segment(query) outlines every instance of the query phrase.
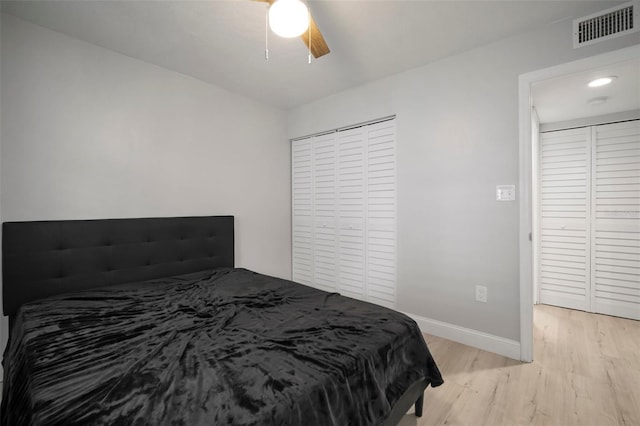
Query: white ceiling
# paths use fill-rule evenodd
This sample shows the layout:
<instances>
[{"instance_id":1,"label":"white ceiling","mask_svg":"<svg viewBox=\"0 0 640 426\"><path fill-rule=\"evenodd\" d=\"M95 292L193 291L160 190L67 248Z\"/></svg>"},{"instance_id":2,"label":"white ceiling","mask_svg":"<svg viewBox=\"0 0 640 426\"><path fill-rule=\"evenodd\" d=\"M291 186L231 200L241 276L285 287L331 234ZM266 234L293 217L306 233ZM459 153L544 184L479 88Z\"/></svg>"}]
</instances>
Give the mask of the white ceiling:
<instances>
[{"instance_id":1,"label":"white ceiling","mask_svg":"<svg viewBox=\"0 0 640 426\"><path fill-rule=\"evenodd\" d=\"M300 39L282 39L269 34L269 62L264 60L266 3L246 0L208 1L42 1L24 0L20 1L2 1L1 6L4 12L91 43L185 74L278 107L288 108L303 104L360 84L421 65L563 19L573 19L605 9L621 2L581 0L543 1L506 0L498 1L404 1L400 0L378 1L309 1L310 9L331 50L330 54L308 64L306 49Z\"/></svg>"},{"instance_id":2,"label":"white ceiling","mask_svg":"<svg viewBox=\"0 0 640 426\"><path fill-rule=\"evenodd\" d=\"M554 123L582 118L593 117L627 111L640 110L640 57L638 59L615 64L541 82L534 84L532 88L532 96L534 105L541 123ZM612 83L606 86L591 88L587 84L594 79L607 76L613 76L617 77ZM606 98L605 103L593 104L588 101L598 98Z\"/></svg>"}]
</instances>

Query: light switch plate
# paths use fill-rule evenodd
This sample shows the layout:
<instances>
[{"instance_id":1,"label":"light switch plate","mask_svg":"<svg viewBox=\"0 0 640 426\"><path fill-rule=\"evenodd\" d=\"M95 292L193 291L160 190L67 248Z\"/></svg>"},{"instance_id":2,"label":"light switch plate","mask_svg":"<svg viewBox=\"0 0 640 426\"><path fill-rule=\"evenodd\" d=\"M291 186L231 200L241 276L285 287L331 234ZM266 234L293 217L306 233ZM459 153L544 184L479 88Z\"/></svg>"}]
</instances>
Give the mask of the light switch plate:
<instances>
[{"instance_id":1,"label":"light switch plate","mask_svg":"<svg viewBox=\"0 0 640 426\"><path fill-rule=\"evenodd\" d=\"M496 185L496 201L513 201L516 199L515 194L515 185Z\"/></svg>"}]
</instances>

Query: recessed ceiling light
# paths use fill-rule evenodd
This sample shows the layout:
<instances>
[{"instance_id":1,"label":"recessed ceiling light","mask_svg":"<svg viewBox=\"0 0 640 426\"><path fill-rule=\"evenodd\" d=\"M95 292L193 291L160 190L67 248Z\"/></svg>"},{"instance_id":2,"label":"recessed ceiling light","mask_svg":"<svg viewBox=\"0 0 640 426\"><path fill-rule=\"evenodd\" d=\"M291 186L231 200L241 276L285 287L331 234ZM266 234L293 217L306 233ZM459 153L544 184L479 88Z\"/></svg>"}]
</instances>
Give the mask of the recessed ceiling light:
<instances>
[{"instance_id":1,"label":"recessed ceiling light","mask_svg":"<svg viewBox=\"0 0 640 426\"><path fill-rule=\"evenodd\" d=\"M595 79L589 82L588 85L590 87L599 87L607 85L614 81L617 77L615 76L610 76L608 77L604 77Z\"/></svg>"}]
</instances>

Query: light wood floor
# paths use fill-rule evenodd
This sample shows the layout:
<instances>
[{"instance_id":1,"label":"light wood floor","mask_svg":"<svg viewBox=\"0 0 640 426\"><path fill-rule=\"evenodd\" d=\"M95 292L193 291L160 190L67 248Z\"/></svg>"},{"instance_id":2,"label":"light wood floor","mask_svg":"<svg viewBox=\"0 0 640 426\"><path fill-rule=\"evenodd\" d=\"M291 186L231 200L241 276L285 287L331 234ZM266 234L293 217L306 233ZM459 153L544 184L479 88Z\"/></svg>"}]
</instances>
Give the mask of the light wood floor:
<instances>
[{"instance_id":1,"label":"light wood floor","mask_svg":"<svg viewBox=\"0 0 640 426\"><path fill-rule=\"evenodd\" d=\"M534 363L523 363L426 334L426 339L446 382L441 387L426 390L423 417L418 419L412 414L405 416L399 426L452 425L553 425L570 426L640 425L640 321L636 321L542 305L534 308Z\"/></svg>"}]
</instances>

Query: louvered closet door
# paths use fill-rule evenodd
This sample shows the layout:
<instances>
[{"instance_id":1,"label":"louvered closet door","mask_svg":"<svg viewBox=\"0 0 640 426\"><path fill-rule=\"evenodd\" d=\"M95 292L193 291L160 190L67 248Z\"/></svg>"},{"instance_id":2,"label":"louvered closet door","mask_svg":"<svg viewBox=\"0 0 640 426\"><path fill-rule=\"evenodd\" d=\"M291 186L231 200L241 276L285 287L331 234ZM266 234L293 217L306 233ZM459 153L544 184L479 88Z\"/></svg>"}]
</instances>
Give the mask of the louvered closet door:
<instances>
[{"instance_id":1,"label":"louvered closet door","mask_svg":"<svg viewBox=\"0 0 640 426\"><path fill-rule=\"evenodd\" d=\"M314 137L312 146L314 159L313 166L314 183L313 188L313 201L315 217L314 226L314 282L316 287L326 291L336 291L337 242L336 227L336 148L335 133Z\"/></svg>"},{"instance_id":2,"label":"louvered closet door","mask_svg":"<svg viewBox=\"0 0 640 426\"><path fill-rule=\"evenodd\" d=\"M584 310L590 310L590 238L589 231L590 209L590 130L583 128L550 132L541 134L540 165L540 204L541 208L540 227L539 282L539 298L542 303Z\"/></svg>"},{"instance_id":3,"label":"louvered closet door","mask_svg":"<svg viewBox=\"0 0 640 426\"><path fill-rule=\"evenodd\" d=\"M365 237L364 233L365 215L365 141L363 127L337 132L338 158L338 257L337 280L339 292L347 296L360 299L365 299L366 292L365 273Z\"/></svg>"},{"instance_id":4,"label":"louvered closet door","mask_svg":"<svg viewBox=\"0 0 640 426\"><path fill-rule=\"evenodd\" d=\"M312 198L313 176L312 138L292 142L292 277L294 281L308 285L313 285L313 239L313 202Z\"/></svg>"},{"instance_id":5,"label":"louvered closet door","mask_svg":"<svg viewBox=\"0 0 640 426\"><path fill-rule=\"evenodd\" d=\"M328 291L337 291L341 294L394 308L396 298L396 146L394 121L387 121L292 142L293 280Z\"/></svg>"},{"instance_id":6,"label":"louvered closet door","mask_svg":"<svg viewBox=\"0 0 640 426\"><path fill-rule=\"evenodd\" d=\"M594 285L593 300L593 311L640 320L640 121L628 122L597 126L593 130L594 140L593 149L594 165L592 195L594 200L593 207L593 252L592 273Z\"/></svg>"},{"instance_id":7,"label":"louvered closet door","mask_svg":"<svg viewBox=\"0 0 640 426\"><path fill-rule=\"evenodd\" d=\"M365 127L366 147L366 249L367 256L366 273L366 289L367 299L374 303L393 308L396 302L396 251L397 243L396 220L396 155L395 120L391 120Z\"/></svg>"}]
</instances>

